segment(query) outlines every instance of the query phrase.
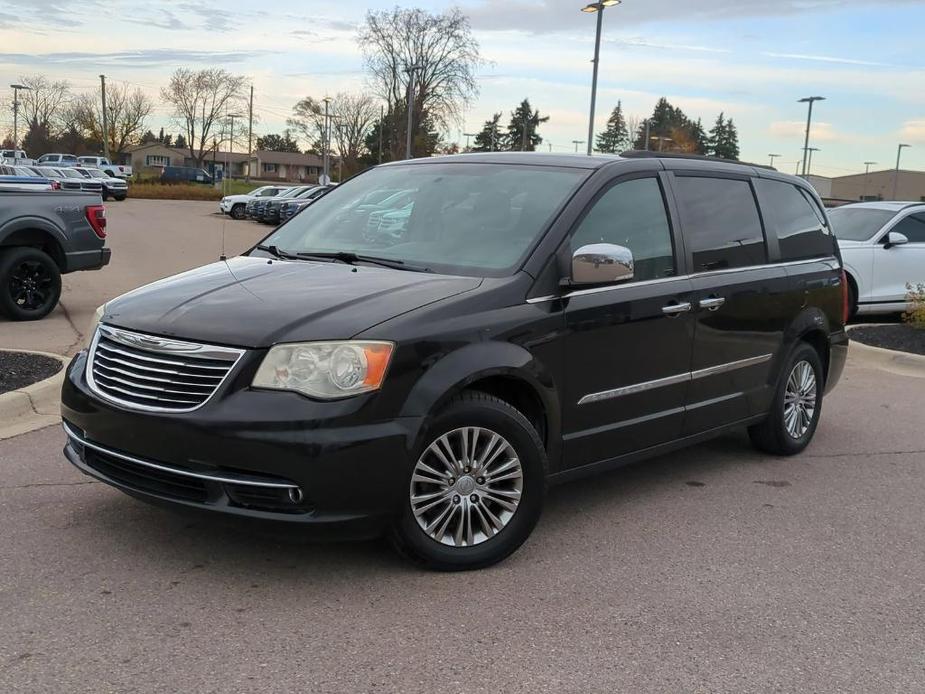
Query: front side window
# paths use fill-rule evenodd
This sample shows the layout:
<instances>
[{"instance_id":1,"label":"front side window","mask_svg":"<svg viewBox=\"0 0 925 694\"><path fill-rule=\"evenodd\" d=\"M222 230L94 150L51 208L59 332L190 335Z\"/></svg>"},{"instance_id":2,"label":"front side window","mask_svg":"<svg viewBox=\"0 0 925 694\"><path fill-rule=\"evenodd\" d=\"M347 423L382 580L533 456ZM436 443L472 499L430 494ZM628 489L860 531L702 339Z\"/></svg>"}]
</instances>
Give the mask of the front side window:
<instances>
[{"instance_id":1,"label":"front side window","mask_svg":"<svg viewBox=\"0 0 925 694\"><path fill-rule=\"evenodd\" d=\"M741 180L704 177L678 176L676 182L685 238L693 256L693 269L695 273L767 264L767 255L762 226L755 199L749 182Z\"/></svg>"},{"instance_id":2,"label":"front side window","mask_svg":"<svg viewBox=\"0 0 925 694\"><path fill-rule=\"evenodd\" d=\"M545 166L485 164L456 162L394 165L373 169L327 192L263 242L290 253L331 253L348 252L402 262L410 270L427 268L436 272L475 276L509 276L546 229L552 217L588 175L586 170ZM381 192L408 191L400 207L384 207L368 200L387 200Z\"/></svg>"},{"instance_id":3,"label":"front side window","mask_svg":"<svg viewBox=\"0 0 925 694\"><path fill-rule=\"evenodd\" d=\"M777 181L760 179L755 182L763 208L771 214L776 222L781 261L792 261L831 256L834 251L832 239L824 220L814 203L809 200L805 192L791 184Z\"/></svg>"},{"instance_id":4,"label":"front side window","mask_svg":"<svg viewBox=\"0 0 925 694\"><path fill-rule=\"evenodd\" d=\"M634 281L643 281L667 277L676 274L670 226L660 185L656 178L642 178L619 183L611 188L595 202L576 230L571 240L572 253L584 245L604 243L619 245L629 249L634 257Z\"/></svg>"},{"instance_id":5,"label":"front side window","mask_svg":"<svg viewBox=\"0 0 925 694\"><path fill-rule=\"evenodd\" d=\"M909 243L925 243L925 212L908 216L890 230L903 234L908 239Z\"/></svg>"}]
</instances>

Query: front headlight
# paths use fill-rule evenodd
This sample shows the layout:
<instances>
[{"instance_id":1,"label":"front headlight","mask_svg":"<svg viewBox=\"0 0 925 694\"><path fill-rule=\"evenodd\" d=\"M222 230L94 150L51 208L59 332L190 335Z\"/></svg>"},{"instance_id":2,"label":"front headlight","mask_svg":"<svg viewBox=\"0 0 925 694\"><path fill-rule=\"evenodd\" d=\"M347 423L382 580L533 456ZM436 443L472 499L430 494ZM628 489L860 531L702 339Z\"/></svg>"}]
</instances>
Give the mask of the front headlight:
<instances>
[{"instance_id":1,"label":"front headlight","mask_svg":"<svg viewBox=\"0 0 925 694\"><path fill-rule=\"evenodd\" d=\"M326 400L342 398L377 390L381 387L387 371L394 345L388 342L372 341L338 341L283 344L272 347L261 364L252 383L253 387L300 392L307 396Z\"/></svg>"},{"instance_id":2,"label":"front headlight","mask_svg":"<svg viewBox=\"0 0 925 694\"><path fill-rule=\"evenodd\" d=\"M97 328L100 323L105 312L106 304L97 307L97 308L85 334L83 342L85 348L88 348L93 338Z\"/></svg>"}]
</instances>

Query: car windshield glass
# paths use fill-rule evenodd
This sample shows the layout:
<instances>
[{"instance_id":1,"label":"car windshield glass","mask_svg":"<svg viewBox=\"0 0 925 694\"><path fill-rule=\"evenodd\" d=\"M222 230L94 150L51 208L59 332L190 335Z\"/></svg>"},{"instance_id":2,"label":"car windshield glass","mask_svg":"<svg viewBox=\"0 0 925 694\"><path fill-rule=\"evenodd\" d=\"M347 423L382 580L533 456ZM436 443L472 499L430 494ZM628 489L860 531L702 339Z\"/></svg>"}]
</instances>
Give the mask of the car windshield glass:
<instances>
[{"instance_id":1,"label":"car windshield glass","mask_svg":"<svg viewBox=\"0 0 925 694\"><path fill-rule=\"evenodd\" d=\"M856 241L865 241L870 239L888 222L896 215L896 211L867 208L849 207L843 207L828 211L828 215L831 222L834 234L837 239Z\"/></svg>"},{"instance_id":2,"label":"car windshield glass","mask_svg":"<svg viewBox=\"0 0 925 694\"><path fill-rule=\"evenodd\" d=\"M90 175L91 177L100 178L108 178L108 175L98 169L88 169L86 170Z\"/></svg>"},{"instance_id":3,"label":"car windshield glass","mask_svg":"<svg viewBox=\"0 0 925 694\"><path fill-rule=\"evenodd\" d=\"M352 253L383 258L444 273L480 276L505 276L513 271L543 232L554 213L589 173L585 170L544 166L461 163L429 163L380 167L355 178L324 195L263 242L290 253ZM370 194L385 189L408 192L406 196L384 196L378 204L369 204Z\"/></svg>"},{"instance_id":4,"label":"car windshield glass","mask_svg":"<svg viewBox=\"0 0 925 694\"><path fill-rule=\"evenodd\" d=\"M64 177L69 178L73 178L80 179L84 177L76 171L72 169L62 169L61 172Z\"/></svg>"}]
</instances>

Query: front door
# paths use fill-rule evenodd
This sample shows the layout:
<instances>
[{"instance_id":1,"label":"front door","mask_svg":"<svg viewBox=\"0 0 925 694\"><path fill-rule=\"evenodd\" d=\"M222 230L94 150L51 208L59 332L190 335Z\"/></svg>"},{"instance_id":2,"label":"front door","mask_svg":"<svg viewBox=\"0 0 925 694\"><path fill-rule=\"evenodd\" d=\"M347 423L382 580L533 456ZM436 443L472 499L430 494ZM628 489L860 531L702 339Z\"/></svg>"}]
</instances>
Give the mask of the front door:
<instances>
[{"instance_id":1,"label":"front door","mask_svg":"<svg viewBox=\"0 0 925 694\"><path fill-rule=\"evenodd\" d=\"M680 434L690 366L693 325L691 282L679 276L675 239L660 179L653 174L606 185L569 238L572 251L594 243L609 243L627 247L634 255L634 278L616 285L579 289L567 295L565 307L567 333L565 345L566 360L563 411L564 466L574 467L609 459L675 439Z\"/></svg>"},{"instance_id":2,"label":"front door","mask_svg":"<svg viewBox=\"0 0 925 694\"><path fill-rule=\"evenodd\" d=\"M897 310L901 309L907 293L907 284L916 285L925 282L925 212L906 216L890 228L874 249L873 258L873 279L871 296L867 300L873 303L888 303L897 302ZM908 243L887 248L884 243L889 232L896 232L902 234L908 239Z\"/></svg>"}]
</instances>

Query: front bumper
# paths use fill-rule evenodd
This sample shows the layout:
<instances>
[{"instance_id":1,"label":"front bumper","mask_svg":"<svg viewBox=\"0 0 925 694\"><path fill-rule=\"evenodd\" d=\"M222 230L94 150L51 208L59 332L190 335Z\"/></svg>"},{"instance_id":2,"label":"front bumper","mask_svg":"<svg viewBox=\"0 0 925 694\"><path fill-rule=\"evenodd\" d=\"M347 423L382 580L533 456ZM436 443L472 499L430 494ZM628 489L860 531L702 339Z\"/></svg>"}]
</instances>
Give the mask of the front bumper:
<instances>
[{"instance_id":1,"label":"front bumper","mask_svg":"<svg viewBox=\"0 0 925 694\"><path fill-rule=\"evenodd\" d=\"M318 403L294 394L234 389L233 384L225 384L208 403L194 412L169 414L133 411L105 402L90 391L85 378L86 355L82 352L70 363L62 390L62 418L69 431L65 457L83 472L138 498L170 506L311 527L340 536L367 537L380 534L400 511L406 495L406 473L414 436L420 421L416 417L364 424L358 412L349 413L344 403Z\"/></svg>"}]
</instances>

